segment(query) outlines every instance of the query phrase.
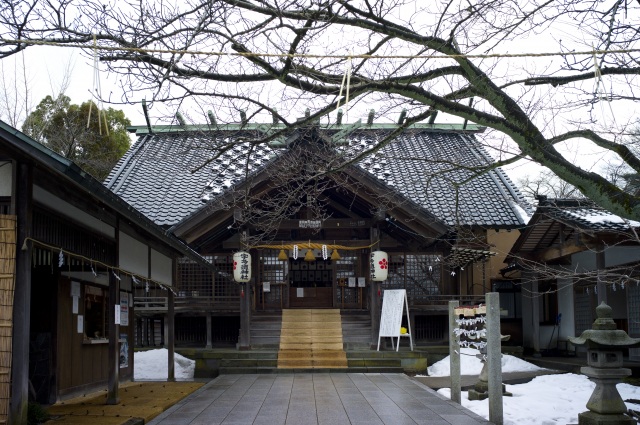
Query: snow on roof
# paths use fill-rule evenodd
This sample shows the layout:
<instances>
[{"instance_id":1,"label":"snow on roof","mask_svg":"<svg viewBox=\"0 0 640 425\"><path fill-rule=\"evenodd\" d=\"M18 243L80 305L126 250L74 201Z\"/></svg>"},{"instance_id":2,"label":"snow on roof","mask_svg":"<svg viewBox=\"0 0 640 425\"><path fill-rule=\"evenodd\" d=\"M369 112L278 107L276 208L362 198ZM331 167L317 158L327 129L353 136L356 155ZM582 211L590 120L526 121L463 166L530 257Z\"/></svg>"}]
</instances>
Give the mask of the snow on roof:
<instances>
[{"instance_id":1,"label":"snow on roof","mask_svg":"<svg viewBox=\"0 0 640 425\"><path fill-rule=\"evenodd\" d=\"M516 228L525 224L521 208L526 202L516 187L501 169L478 172L493 162L474 135L462 132L419 129L409 129L379 150L363 158L356 166L449 225L471 225L498 228ZM159 225L173 226L243 180L247 171L251 174L268 165L278 150L262 144L255 147L248 158L249 144L243 142L249 137L256 138L249 130L236 130L232 132L218 131L187 132L181 131L145 134L132 147L116 166L105 181L105 185L144 213ZM371 146L387 135L392 129L369 129L362 127L346 137L350 145L341 151L348 156ZM213 148L225 144L228 149L222 153Z\"/></svg>"}]
</instances>

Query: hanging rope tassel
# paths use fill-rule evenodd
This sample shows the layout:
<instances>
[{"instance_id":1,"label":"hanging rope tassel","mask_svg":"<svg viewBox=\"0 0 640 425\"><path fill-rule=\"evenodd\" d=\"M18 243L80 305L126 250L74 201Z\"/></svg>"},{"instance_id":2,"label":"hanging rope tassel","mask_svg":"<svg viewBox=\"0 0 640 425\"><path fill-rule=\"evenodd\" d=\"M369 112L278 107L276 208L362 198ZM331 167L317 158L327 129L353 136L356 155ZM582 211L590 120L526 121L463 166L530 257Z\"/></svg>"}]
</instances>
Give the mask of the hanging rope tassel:
<instances>
[{"instance_id":1,"label":"hanging rope tassel","mask_svg":"<svg viewBox=\"0 0 640 425\"><path fill-rule=\"evenodd\" d=\"M343 90L345 90L345 82L346 84L346 96L344 106L346 114L346 120L348 123L348 107L349 99L350 81L352 70L352 60L350 55L347 59L347 63L341 84L337 102L336 111L338 111L340 107L340 101L342 97Z\"/></svg>"},{"instance_id":2,"label":"hanging rope tassel","mask_svg":"<svg viewBox=\"0 0 640 425\"><path fill-rule=\"evenodd\" d=\"M94 45L93 60L93 66L94 70L93 77L93 90L98 100L99 105L97 106L99 135L102 135L102 126L104 123L105 134L109 136L106 113L104 110L104 106L102 102L101 85L100 81L99 60L97 46L97 38L95 34L93 36ZM87 130L90 126L90 122L92 110L93 102L90 102L89 112L87 122Z\"/></svg>"}]
</instances>

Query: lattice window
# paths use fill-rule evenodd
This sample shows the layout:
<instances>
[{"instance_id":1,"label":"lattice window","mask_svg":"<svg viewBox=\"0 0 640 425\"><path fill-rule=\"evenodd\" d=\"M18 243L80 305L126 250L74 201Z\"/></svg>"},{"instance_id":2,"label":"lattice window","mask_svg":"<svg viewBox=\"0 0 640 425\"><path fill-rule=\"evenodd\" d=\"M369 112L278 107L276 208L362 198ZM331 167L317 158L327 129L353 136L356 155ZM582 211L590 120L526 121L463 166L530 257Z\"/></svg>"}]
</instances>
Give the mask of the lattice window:
<instances>
[{"instance_id":1,"label":"lattice window","mask_svg":"<svg viewBox=\"0 0 640 425\"><path fill-rule=\"evenodd\" d=\"M356 256L348 256L344 255L340 260L335 261L336 279L347 279L350 277L356 277L356 270L360 270L359 262L359 258Z\"/></svg>"},{"instance_id":2,"label":"lattice window","mask_svg":"<svg viewBox=\"0 0 640 425\"><path fill-rule=\"evenodd\" d=\"M214 265L216 269L213 280L214 284L213 288L214 292L214 298L237 297L240 292L240 286L233 279L233 259L232 255L220 255L212 257Z\"/></svg>"},{"instance_id":3,"label":"lattice window","mask_svg":"<svg viewBox=\"0 0 640 425\"><path fill-rule=\"evenodd\" d=\"M258 296L257 303L266 307L273 306L277 307L283 305L284 301L285 289L287 285L289 277L289 261L282 261L278 259L279 250L261 250L259 253L259 274L256 288ZM267 281L270 285L269 292L264 292L263 284Z\"/></svg>"},{"instance_id":4,"label":"lattice window","mask_svg":"<svg viewBox=\"0 0 640 425\"><path fill-rule=\"evenodd\" d=\"M80 227L73 223L68 219L62 218L53 213L37 208L33 214L33 229L32 237L37 240L45 243L60 247L64 249L97 261L108 264L114 264L116 248L115 242Z\"/></svg>"},{"instance_id":5,"label":"lattice window","mask_svg":"<svg viewBox=\"0 0 640 425\"><path fill-rule=\"evenodd\" d=\"M336 292L336 299L339 305L349 304L352 305L362 302L359 298L360 292L357 287L357 275L356 271L360 269L359 260L359 256L344 256L339 260L335 261L335 265L336 279L338 280L338 284ZM349 278L356 278L356 287L348 287Z\"/></svg>"},{"instance_id":6,"label":"lattice window","mask_svg":"<svg viewBox=\"0 0 640 425\"><path fill-rule=\"evenodd\" d=\"M280 261L278 258L278 250L263 250L259 252L260 263L260 267L259 271L260 275L258 281L261 282L269 282L274 284L286 282L288 278L289 269L288 271L289 261Z\"/></svg>"},{"instance_id":7,"label":"lattice window","mask_svg":"<svg viewBox=\"0 0 640 425\"><path fill-rule=\"evenodd\" d=\"M576 288L575 297L575 335L581 335L583 331L591 328L594 320L594 310L592 306L595 295L593 292L587 293L586 288Z\"/></svg>"},{"instance_id":8,"label":"lattice window","mask_svg":"<svg viewBox=\"0 0 640 425\"><path fill-rule=\"evenodd\" d=\"M213 292L213 276L211 271L199 264L185 257L178 259L178 280L177 285L178 294L183 296L198 297L211 297ZM213 257L205 257L207 260L212 261Z\"/></svg>"},{"instance_id":9,"label":"lattice window","mask_svg":"<svg viewBox=\"0 0 640 425\"><path fill-rule=\"evenodd\" d=\"M410 301L414 303L420 303L428 300L432 297L441 294L440 284L441 280L442 272L440 256L431 254L390 254L390 258L389 275L387 281L383 283L383 289L406 289Z\"/></svg>"}]
</instances>

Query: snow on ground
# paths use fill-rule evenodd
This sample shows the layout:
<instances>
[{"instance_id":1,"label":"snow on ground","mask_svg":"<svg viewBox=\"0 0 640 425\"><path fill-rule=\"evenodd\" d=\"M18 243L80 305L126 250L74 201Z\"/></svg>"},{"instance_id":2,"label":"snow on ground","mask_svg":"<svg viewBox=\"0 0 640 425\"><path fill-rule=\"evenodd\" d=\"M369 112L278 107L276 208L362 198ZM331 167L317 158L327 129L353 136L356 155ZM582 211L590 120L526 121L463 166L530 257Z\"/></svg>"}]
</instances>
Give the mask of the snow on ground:
<instances>
[{"instance_id":1,"label":"snow on ground","mask_svg":"<svg viewBox=\"0 0 640 425\"><path fill-rule=\"evenodd\" d=\"M479 375L483 366L482 362L476 356L480 351L470 348L461 348L460 353L461 375ZM537 366L513 356L504 354L502 357L502 373L513 372L517 372L538 371L543 369ZM450 376L450 359L449 356L427 368L429 376Z\"/></svg>"},{"instance_id":2,"label":"snow on ground","mask_svg":"<svg viewBox=\"0 0 640 425\"><path fill-rule=\"evenodd\" d=\"M134 354L134 380L166 380L168 376L168 350L163 348L136 352ZM189 359L177 353L174 354L175 374L176 379L183 380L189 380L193 379L195 366L195 361Z\"/></svg>"},{"instance_id":3,"label":"snow on ground","mask_svg":"<svg viewBox=\"0 0 640 425\"><path fill-rule=\"evenodd\" d=\"M587 410L586 405L593 392L595 385L585 375L567 374L538 376L528 383L516 385L506 385L506 391L511 392L513 397L503 397L503 412L505 425L549 425L578 423L578 414ZM488 400L476 401L468 401L468 393L463 391L461 397L462 405L477 414L487 419L489 418ZM624 384L618 384L617 388L623 400L632 399L640 399L640 387ZM449 388L444 388L437 391L449 399L451 395ZM626 403L627 407L636 410L640 409L640 405L630 403Z\"/></svg>"},{"instance_id":4,"label":"snow on ground","mask_svg":"<svg viewBox=\"0 0 640 425\"><path fill-rule=\"evenodd\" d=\"M572 423L578 423L578 414L587 410L586 405L593 392L595 385L585 375L567 374L537 376L530 383L515 385L507 385L506 390L512 393L513 397L503 397L503 412L505 425L562 425ZM542 370L535 365L508 355L503 355L503 372L520 372ZM468 401L468 392L462 391L462 405L477 414L487 419L489 418L488 400L476 401ZM474 361L471 356L461 355L461 375L475 375L480 373L482 363ZM632 399L640 400L640 387L624 384L618 384L617 388L623 400ZM428 369L431 376L449 376L449 356L441 361L436 363ZM448 398L452 396L449 388L443 388L437 392ZM626 403L627 407L636 410L640 410L639 404ZM472 349L462 349L462 353L479 352Z\"/></svg>"}]
</instances>

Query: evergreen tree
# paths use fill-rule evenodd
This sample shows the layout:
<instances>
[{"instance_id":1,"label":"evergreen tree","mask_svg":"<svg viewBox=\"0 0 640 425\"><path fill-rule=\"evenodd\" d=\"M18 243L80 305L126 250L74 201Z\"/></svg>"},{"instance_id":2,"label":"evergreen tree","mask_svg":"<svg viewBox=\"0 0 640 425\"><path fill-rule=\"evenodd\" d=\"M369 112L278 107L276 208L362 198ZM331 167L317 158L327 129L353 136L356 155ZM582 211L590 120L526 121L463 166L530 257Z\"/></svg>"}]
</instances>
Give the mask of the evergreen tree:
<instances>
[{"instance_id":1,"label":"evergreen tree","mask_svg":"<svg viewBox=\"0 0 640 425\"><path fill-rule=\"evenodd\" d=\"M130 146L130 139L126 128L131 124L122 111L111 108L100 110L91 100L80 105L71 104L70 97L60 95L56 100L49 96L45 97L27 118L23 126L23 131L29 136L61 155L73 161L87 172L100 180L105 179L109 172Z\"/></svg>"}]
</instances>

